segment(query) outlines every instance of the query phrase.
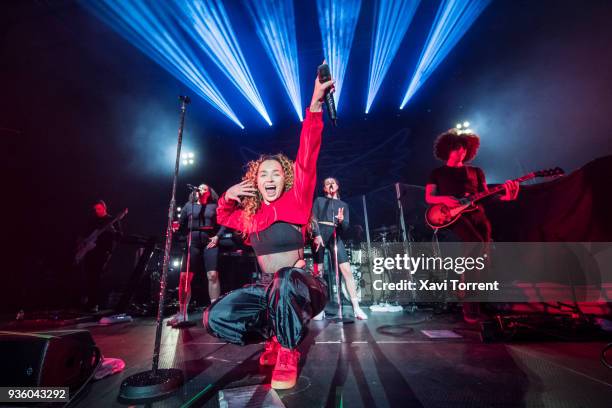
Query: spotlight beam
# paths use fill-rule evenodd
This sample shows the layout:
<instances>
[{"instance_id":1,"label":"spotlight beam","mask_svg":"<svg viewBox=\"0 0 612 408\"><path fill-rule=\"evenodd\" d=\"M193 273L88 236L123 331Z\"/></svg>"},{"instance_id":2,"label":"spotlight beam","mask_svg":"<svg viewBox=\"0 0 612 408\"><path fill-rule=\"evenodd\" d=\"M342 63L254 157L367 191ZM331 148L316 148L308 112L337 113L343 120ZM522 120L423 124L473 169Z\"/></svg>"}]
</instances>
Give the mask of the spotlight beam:
<instances>
[{"instance_id":1,"label":"spotlight beam","mask_svg":"<svg viewBox=\"0 0 612 408\"><path fill-rule=\"evenodd\" d=\"M439 8L425 45L414 73L400 107L401 110L449 53L492 0L443 0Z\"/></svg>"},{"instance_id":2,"label":"spotlight beam","mask_svg":"<svg viewBox=\"0 0 612 408\"><path fill-rule=\"evenodd\" d=\"M175 16L176 20L235 86L267 122L271 127L272 123L266 110L235 35L228 14L220 0L183 0L173 2L175 8L167 7L168 11L172 13L176 10Z\"/></svg>"},{"instance_id":3,"label":"spotlight beam","mask_svg":"<svg viewBox=\"0 0 612 408\"><path fill-rule=\"evenodd\" d=\"M369 112L376 95L382 83L417 10L421 0L380 0L376 2L374 20L374 28L372 38L372 45L370 59L370 68L367 99L365 114Z\"/></svg>"},{"instance_id":4,"label":"spotlight beam","mask_svg":"<svg viewBox=\"0 0 612 408\"><path fill-rule=\"evenodd\" d=\"M281 81L298 116L301 122L303 118L299 78L295 17L294 13L293 0L271 0L267 1L247 0L246 4L250 15L254 22L257 34Z\"/></svg>"},{"instance_id":5,"label":"spotlight beam","mask_svg":"<svg viewBox=\"0 0 612 408\"><path fill-rule=\"evenodd\" d=\"M164 12L158 7L159 3L138 0L134 1L110 0L101 1L87 0L81 3L84 7L162 67L243 129L244 127L222 95L203 68L191 49L186 45L186 41L175 28Z\"/></svg>"},{"instance_id":6,"label":"spotlight beam","mask_svg":"<svg viewBox=\"0 0 612 408\"><path fill-rule=\"evenodd\" d=\"M339 105L342 88L352 44L361 6L361 0L317 0L317 6L319 23L322 39L325 58L330 67L332 76L335 80L335 92L334 96L337 110L339 109Z\"/></svg>"}]
</instances>

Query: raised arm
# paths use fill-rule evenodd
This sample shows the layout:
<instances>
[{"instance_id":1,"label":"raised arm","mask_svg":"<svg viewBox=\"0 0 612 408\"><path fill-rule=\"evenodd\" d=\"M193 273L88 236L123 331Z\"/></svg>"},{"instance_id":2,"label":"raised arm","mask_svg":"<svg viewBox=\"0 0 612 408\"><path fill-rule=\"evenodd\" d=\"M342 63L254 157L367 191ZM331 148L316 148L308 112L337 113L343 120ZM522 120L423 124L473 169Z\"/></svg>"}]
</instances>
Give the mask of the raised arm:
<instances>
[{"instance_id":1,"label":"raised arm","mask_svg":"<svg viewBox=\"0 0 612 408\"><path fill-rule=\"evenodd\" d=\"M300 138L300 143L294 169L294 183L293 190L298 202L304 206L307 204L311 205L314 197L314 193L316 185L316 166L321 144L321 138L323 127L322 112L311 112L308 108L306 111L306 117L303 123Z\"/></svg>"},{"instance_id":2,"label":"raised arm","mask_svg":"<svg viewBox=\"0 0 612 408\"><path fill-rule=\"evenodd\" d=\"M323 126L322 113L322 101L326 92L333 87L333 81L322 83L315 79L314 89L310 105L306 112L306 117L303 123L300 138L300 144L295 162L294 181L293 191L299 204L306 210L310 211L312 205L316 183L316 164L320 149Z\"/></svg>"}]
</instances>

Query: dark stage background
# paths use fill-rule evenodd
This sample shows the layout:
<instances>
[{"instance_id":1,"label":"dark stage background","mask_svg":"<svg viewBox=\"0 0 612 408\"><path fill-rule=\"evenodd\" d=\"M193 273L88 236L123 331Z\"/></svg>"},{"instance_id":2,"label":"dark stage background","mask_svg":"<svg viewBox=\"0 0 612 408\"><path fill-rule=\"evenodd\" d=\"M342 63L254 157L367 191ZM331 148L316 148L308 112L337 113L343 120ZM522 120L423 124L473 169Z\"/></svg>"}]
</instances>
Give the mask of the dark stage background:
<instances>
[{"instance_id":1,"label":"dark stage background","mask_svg":"<svg viewBox=\"0 0 612 408\"><path fill-rule=\"evenodd\" d=\"M1 309L6 312L55 300L67 284L72 247L93 200L104 198L113 214L128 206L130 211L124 225L127 232L161 236L165 226L178 118L178 94L192 94L187 88L74 1L8 1L0 3L0 139L2 143L4 237ZM459 121L469 120L482 139L482 147L475 164L484 168L491 182L499 182L531 170L559 166L571 171L596 158L612 153L610 122L612 102L612 4L608 1L497 1L489 6L402 112L398 109L439 2L423 1L393 63L369 115L364 115L370 47L373 2L364 0L343 88L339 128L326 131L318 170L320 176L334 175L340 179L344 197L360 195L395 182L423 185L430 170L437 165L431 154L433 138ZM239 180L244 162L260 153L281 151L295 155L300 125L239 1L227 3L239 40L274 125L269 127L216 68L203 57L204 65L247 128L241 130L197 96L187 112L185 147L198 153L195 167L182 169L180 185L205 181L220 192ZM315 68L324 57L314 2L298 2L296 8L302 105L308 104ZM130 250L123 248L110 273L111 280L122 281L131 268ZM186 190L179 189L179 203L186 200Z\"/></svg>"}]
</instances>

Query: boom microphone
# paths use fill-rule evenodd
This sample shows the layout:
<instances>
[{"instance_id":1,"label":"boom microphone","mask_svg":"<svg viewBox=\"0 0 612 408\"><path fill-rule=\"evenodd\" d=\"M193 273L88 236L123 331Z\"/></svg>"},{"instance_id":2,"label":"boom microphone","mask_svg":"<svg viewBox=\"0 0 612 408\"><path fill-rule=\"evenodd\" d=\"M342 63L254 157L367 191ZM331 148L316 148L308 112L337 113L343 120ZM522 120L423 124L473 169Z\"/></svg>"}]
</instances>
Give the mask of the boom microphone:
<instances>
[{"instance_id":1,"label":"boom microphone","mask_svg":"<svg viewBox=\"0 0 612 408\"><path fill-rule=\"evenodd\" d=\"M324 100L327 110L329 118L333 125L336 126L337 119L335 101L331 89L328 89L324 96ZM320 83L323 83L331 80L331 74L328 63L324 63L318 67L318 79Z\"/></svg>"}]
</instances>

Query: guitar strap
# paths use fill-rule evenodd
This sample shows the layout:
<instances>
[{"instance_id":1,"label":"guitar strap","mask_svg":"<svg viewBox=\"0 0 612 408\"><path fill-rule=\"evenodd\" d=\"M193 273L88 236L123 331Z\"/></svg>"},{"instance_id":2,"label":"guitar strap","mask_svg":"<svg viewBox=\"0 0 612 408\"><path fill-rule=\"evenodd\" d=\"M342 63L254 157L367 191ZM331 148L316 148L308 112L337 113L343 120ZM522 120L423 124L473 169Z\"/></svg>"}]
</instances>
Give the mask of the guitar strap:
<instances>
[{"instance_id":1,"label":"guitar strap","mask_svg":"<svg viewBox=\"0 0 612 408\"><path fill-rule=\"evenodd\" d=\"M479 191L479 185L478 174L475 167L469 166L464 166L466 169L467 174L466 175L468 180L471 185L475 185L476 187L476 191Z\"/></svg>"}]
</instances>

